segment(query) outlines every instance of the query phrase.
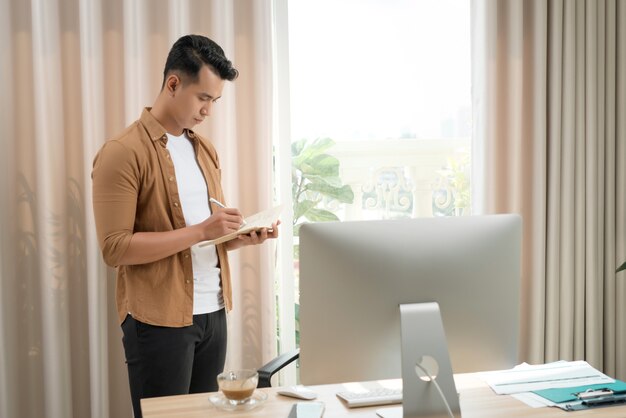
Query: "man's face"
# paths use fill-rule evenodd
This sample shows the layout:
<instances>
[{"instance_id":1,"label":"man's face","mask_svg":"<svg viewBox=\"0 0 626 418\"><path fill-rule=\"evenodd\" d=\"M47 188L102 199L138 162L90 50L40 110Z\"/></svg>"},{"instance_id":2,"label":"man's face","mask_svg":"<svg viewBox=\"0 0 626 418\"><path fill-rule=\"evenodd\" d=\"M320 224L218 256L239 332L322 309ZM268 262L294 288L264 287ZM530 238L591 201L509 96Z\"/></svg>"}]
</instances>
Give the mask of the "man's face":
<instances>
[{"instance_id":1,"label":"man's face","mask_svg":"<svg viewBox=\"0 0 626 418\"><path fill-rule=\"evenodd\" d=\"M213 105L221 96L225 81L224 81L204 64L198 74L198 78L196 82L183 78L180 87L177 87L173 99L172 114L178 125L183 129L191 129L196 125L202 122L204 118L211 115Z\"/></svg>"}]
</instances>

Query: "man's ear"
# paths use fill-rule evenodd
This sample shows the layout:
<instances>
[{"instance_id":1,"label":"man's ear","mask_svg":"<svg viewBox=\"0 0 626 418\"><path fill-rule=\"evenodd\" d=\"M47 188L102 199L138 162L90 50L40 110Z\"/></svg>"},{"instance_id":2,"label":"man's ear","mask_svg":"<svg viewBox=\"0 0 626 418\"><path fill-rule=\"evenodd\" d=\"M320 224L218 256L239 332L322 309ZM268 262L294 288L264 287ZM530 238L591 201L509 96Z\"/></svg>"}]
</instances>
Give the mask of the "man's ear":
<instances>
[{"instance_id":1,"label":"man's ear","mask_svg":"<svg viewBox=\"0 0 626 418\"><path fill-rule=\"evenodd\" d=\"M170 74L167 78L165 83L165 87L169 94L173 95L174 94L176 90L180 89L181 85L181 81L178 75L174 74Z\"/></svg>"}]
</instances>

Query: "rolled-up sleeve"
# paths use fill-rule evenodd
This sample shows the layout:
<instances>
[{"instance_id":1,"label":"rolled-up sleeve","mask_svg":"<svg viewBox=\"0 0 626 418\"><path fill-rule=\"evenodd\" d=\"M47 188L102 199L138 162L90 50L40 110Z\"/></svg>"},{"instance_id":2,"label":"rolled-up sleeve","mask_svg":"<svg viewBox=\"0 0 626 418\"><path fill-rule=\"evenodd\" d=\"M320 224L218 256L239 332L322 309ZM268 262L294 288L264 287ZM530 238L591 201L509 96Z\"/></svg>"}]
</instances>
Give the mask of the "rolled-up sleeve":
<instances>
[{"instance_id":1,"label":"rolled-up sleeve","mask_svg":"<svg viewBox=\"0 0 626 418\"><path fill-rule=\"evenodd\" d=\"M135 220L139 182L138 166L135 154L115 139L104 144L94 159L92 172L93 204L97 235L105 263L114 267L118 265L120 260L129 247L133 232Z\"/></svg>"}]
</instances>

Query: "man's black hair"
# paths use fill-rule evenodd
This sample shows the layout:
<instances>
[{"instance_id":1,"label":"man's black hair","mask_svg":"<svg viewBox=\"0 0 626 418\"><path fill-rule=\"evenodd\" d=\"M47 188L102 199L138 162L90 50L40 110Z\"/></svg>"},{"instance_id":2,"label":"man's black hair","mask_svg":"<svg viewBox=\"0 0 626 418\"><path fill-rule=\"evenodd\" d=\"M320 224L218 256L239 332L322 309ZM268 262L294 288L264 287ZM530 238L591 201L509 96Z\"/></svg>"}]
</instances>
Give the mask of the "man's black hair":
<instances>
[{"instance_id":1,"label":"man's black hair","mask_svg":"<svg viewBox=\"0 0 626 418\"><path fill-rule=\"evenodd\" d=\"M182 76L193 82L198 81L198 74L203 65L209 65L212 70L224 80L233 81L238 77L238 71L233 67L231 62L225 56L223 49L216 43L207 37L199 35L185 35L177 40L172 47L167 58L164 70L163 88L167 77L172 72L180 72Z\"/></svg>"}]
</instances>

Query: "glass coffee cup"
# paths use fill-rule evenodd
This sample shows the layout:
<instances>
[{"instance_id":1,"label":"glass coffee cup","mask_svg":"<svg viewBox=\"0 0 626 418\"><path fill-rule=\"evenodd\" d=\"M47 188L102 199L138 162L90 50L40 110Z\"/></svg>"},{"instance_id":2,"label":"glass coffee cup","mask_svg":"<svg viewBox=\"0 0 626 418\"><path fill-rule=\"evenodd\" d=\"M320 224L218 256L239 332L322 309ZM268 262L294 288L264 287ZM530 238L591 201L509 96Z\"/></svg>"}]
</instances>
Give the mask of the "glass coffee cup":
<instances>
[{"instance_id":1,"label":"glass coffee cup","mask_svg":"<svg viewBox=\"0 0 626 418\"><path fill-rule=\"evenodd\" d=\"M245 370L225 371L217 376L217 382L220 390L229 401L233 405L243 404L248 401L253 394L258 384L258 374L256 370Z\"/></svg>"}]
</instances>

